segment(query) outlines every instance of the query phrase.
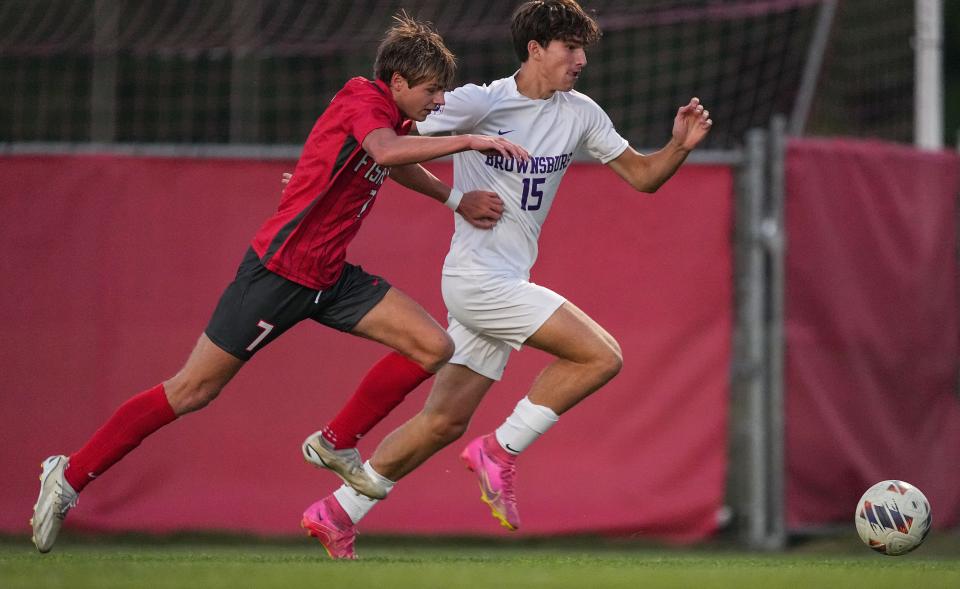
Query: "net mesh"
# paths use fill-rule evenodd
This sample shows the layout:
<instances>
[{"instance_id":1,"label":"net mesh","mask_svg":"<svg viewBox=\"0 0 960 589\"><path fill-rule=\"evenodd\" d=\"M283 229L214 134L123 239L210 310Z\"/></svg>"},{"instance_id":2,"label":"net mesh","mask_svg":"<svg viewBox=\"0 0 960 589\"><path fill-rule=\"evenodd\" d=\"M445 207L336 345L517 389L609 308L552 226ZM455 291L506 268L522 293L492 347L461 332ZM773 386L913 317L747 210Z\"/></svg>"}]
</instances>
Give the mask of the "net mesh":
<instances>
[{"instance_id":1,"label":"net mesh","mask_svg":"<svg viewBox=\"0 0 960 589\"><path fill-rule=\"evenodd\" d=\"M518 66L509 41L509 18L518 1L498 0L478 2L357 0L351 2L292 0L4 0L0 10L0 141L117 141L122 142L299 144L333 94L353 75L370 76L378 40L399 8L435 24L459 59L458 81L479 83L510 75ZM675 109L695 94L710 108L717 122L707 147L727 148L739 145L747 128L766 125L772 114L792 112L822 0L599 0L583 4L595 13L605 33L600 43L588 52L589 65L577 86L606 109L620 132L636 146L656 146L666 141ZM822 134L842 133L908 140L912 129L912 0L843 0L837 13L808 128Z\"/></svg>"},{"instance_id":2,"label":"net mesh","mask_svg":"<svg viewBox=\"0 0 960 589\"><path fill-rule=\"evenodd\" d=\"M889 0L853 1L848 0L839 2L836 19L807 131L816 134L835 134L853 136L870 136L905 142L913 140L914 70L914 2L910 0Z\"/></svg>"}]
</instances>

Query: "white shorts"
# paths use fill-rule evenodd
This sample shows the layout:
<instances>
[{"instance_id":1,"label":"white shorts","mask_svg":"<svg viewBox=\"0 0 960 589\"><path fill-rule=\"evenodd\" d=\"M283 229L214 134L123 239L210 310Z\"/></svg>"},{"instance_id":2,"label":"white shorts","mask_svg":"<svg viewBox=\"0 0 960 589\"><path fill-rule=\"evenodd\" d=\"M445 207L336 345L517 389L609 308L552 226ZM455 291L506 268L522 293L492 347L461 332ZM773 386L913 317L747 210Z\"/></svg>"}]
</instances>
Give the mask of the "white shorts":
<instances>
[{"instance_id":1,"label":"white shorts","mask_svg":"<svg viewBox=\"0 0 960 589\"><path fill-rule=\"evenodd\" d=\"M449 362L465 366L478 373L494 380L500 381L512 348L518 350L531 335L536 332L565 301L564 297L546 288L517 277L505 276L455 276L443 275L441 284L443 297L448 310L448 332L455 344L455 353Z\"/></svg>"}]
</instances>

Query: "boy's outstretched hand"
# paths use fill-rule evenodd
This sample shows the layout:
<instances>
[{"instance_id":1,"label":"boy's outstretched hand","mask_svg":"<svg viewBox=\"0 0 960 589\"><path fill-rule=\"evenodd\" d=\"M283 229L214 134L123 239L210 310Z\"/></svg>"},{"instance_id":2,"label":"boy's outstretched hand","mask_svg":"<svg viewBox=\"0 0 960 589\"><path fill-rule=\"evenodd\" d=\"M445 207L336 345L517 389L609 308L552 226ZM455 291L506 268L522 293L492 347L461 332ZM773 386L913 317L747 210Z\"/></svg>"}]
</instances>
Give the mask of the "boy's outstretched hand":
<instances>
[{"instance_id":1,"label":"boy's outstretched hand","mask_svg":"<svg viewBox=\"0 0 960 589\"><path fill-rule=\"evenodd\" d=\"M502 215L504 208L503 202L496 193L482 190L477 190L464 193L463 197L456 211L470 224L481 229L490 229L494 227ZM283 172L281 178L282 191L284 191L292 178L292 173Z\"/></svg>"},{"instance_id":2,"label":"boy's outstretched hand","mask_svg":"<svg viewBox=\"0 0 960 589\"><path fill-rule=\"evenodd\" d=\"M692 150L701 142L711 129L713 122L709 117L709 111L705 109L698 98L694 96L689 103L679 108L673 124L672 137L675 142L686 150Z\"/></svg>"}]
</instances>

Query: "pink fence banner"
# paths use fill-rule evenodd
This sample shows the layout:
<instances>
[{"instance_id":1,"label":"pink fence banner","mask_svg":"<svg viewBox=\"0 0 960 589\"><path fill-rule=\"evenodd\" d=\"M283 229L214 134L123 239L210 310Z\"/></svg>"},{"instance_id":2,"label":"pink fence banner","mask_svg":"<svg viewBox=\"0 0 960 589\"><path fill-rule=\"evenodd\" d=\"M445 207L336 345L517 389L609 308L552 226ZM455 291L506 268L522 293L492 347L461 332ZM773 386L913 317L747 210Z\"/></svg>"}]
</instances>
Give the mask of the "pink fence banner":
<instances>
[{"instance_id":1,"label":"pink fence banner","mask_svg":"<svg viewBox=\"0 0 960 589\"><path fill-rule=\"evenodd\" d=\"M0 306L3 391L0 400L0 454L6 478L0 489L0 532L24 533L37 490L38 463L49 454L74 452L125 399L173 375L185 360L259 225L278 205L281 172L292 169L292 162L102 156L0 157L4 289ZM559 291L605 326L621 343L626 360L622 373L608 386L562 417L559 425L520 458L518 493L526 535L590 532L639 533L690 541L713 533L725 490L731 320L731 229L732 173L728 167L687 165L653 197L632 192L614 173L600 165L575 164L569 171L541 241L541 257L532 280ZM338 486L339 479L304 464L299 443L331 418L384 348L306 321L260 352L211 405L162 429L85 490L66 526L85 530L223 530L275 534L297 534L302 508ZM480 501L476 482L456 458L464 442L499 425L549 359L545 354L525 349L513 356L504 380L492 389L464 437L398 484L393 494L362 522L363 533L500 534L500 529ZM388 182L347 257L411 295L444 323L439 272L453 228L449 209ZM426 383L359 445L367 456L380 439L422 407L428 388ZM451 179L451 164L443 162L429 166L440 178Z\"/></svg>"},{"instance_id":2,"label":"pink fence banner","mask_svg":"<svg viewBox=\"0 0 960 589\"><path fill-rule=\"evenodd\" d=\"M960 189L960 159L956 154L920 152L907 147L876 142L802 140L789 142L787 162L787 233L786 330L788 525L793 529L852 522L857 499L871 485L885 479L902 479L920 488L931 502L935 528L957 525L960 514L960 399L957 395L960 338L958 334L957 199Z\"/></svg>"}]
</instances>

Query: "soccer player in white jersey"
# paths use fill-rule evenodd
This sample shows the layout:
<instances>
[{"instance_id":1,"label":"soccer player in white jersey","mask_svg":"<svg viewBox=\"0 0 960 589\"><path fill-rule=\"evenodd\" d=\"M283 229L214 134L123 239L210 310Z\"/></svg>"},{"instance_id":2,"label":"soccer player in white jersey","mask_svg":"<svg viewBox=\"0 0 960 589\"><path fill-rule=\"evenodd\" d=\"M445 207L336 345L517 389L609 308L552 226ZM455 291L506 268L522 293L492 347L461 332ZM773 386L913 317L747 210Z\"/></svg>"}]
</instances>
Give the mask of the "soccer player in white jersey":
<instances>
[{"instance_id":1,"label":"soccer player in white jersey","mask_svg":"<svg viewBox=\"0 0 960 589\"><path fill-rule=\"evenodd\" d=\"M527 344L556 356L499 428L468 443L460 457L479 478L482 499L505 528L516 530L520 524L514 489L517 456L554 425L564 413L616 376L622 365L621 349L613 336L563 296L529 281L529 272L537 256L539 234L565 172L580 149L603 163L638 191L653 192L668 180L707 134L713 122L696 97L678 110L668 145L649 156L638 153L616 132L610 119L596 103L573 88L586 63L585 48L600 38L599 25L573 0L532 0L521 5L512 16L512 40L522 66L515 74L483 86L466 85L446 94L443 110L416 125L421 134L451 133L503 134L528 151L531 160L524 162L469 151L454 155L454 185L461 191L480 189L495 191L505 204L502 215L493 230L478 230L459 218L442 274L442 292L449 314L448 332L455 343L455 355L439 372L423 410L383 440L363 468L385 497L395 482L463 434L474 411L493 383L500 379L511 351ZM346 485L306 509L302 523L335 558L354 558L355 525L378 502ZM351 436L342 431L334 438L342 443ZM376 366L367 377L375 380Z\"/></svg>"}]
</instances>

